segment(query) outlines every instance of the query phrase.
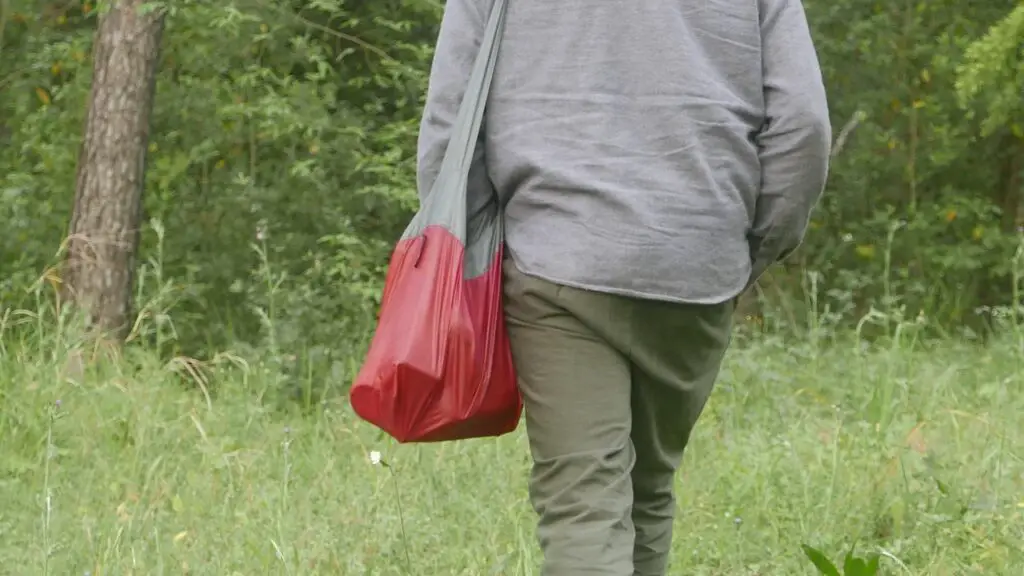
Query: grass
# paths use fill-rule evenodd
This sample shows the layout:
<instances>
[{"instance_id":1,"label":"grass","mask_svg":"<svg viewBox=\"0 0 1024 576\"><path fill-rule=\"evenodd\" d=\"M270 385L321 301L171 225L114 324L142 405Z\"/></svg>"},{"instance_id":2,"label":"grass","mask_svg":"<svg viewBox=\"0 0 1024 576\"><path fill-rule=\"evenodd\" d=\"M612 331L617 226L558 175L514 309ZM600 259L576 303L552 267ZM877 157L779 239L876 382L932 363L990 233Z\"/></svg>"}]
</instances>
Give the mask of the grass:
<instances>
[{"instance_id":1,"label":"grass","mask_svg":"<svg viewBox=\"0 0 1024 576\"><path fill-rule=\"evenodd\" d=\"M276 381L262 366L213 362L204 369L204 395L176 364L166 365L144 349L130 347L117 361L99 361L82 371L69 370L81 348L61 340L0 349L0 573L16 575L233 574L538 575L539 553L533 538L534 517L526 499L528 452L523 430L502 438L439 445L398 446L355 418L342 399L325 402L302 414L261 400ZM738 341L728 358L716 393L696 432L678 480L679 508L672 575L797 575L814 573L800 546L809 544L837 560L856 542L859 551L882 553L883 574L991 575L1024 573L1024 406L1020 352L1005 342L979 347L949 342L918 349L799 345L768 339ZM387 466L371 465L369 451L380 451Z\"/></svg>"}]
</instances>

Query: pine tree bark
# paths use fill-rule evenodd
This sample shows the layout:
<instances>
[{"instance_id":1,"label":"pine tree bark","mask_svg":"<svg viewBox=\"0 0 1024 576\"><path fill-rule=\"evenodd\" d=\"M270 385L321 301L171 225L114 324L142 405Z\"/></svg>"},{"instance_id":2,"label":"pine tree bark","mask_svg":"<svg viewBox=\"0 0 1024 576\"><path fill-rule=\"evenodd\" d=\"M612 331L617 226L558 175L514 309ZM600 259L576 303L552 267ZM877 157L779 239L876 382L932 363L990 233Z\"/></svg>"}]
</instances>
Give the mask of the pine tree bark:
<instances>
[{"instance_id":1,"label":"pine tree bark","mask_svg":"<svg viewBox=\"0 0 1024 576\"><path fill-rule=\"evenodd\" d=\"M146 0L115 0L107 13L101 16L93 50L93 80L78 163L74 209L69 232L65 296L86 313L92 327L117 340L123 340L131 328L133 287L150 120L164 19L163 11L139 11Z\"/></svg>"}]
</instances>

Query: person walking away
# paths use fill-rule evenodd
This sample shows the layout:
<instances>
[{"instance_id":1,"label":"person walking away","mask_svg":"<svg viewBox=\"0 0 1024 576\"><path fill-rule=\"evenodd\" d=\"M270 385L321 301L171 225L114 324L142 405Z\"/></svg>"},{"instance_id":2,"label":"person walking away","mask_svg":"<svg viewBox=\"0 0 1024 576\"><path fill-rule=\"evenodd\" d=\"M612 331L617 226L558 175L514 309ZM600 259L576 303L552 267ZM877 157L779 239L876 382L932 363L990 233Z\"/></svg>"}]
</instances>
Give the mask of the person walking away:
<instances>
[{"instance_id":1,"label":"person walking away","mask_svg":"<svg viewBox=\"0 0 1024 576\"><path fill-rule=\"evenodd\" d=\"M469 186L479 195L496 194L505 206L506 260L504 264L506 318L525 408L526 426L533 462L528 495L539 517L537 531L545 576L653 576L666 574L675 514L674 477L693 428L708 399L730 340L731 318L737 297L773 263L787 257L802 241L812 209L822 193L828 169L831 133L821 73L801 0L511 0ZM418 144L418 188L426 192L436 176L493 0L447 0L436 46Z\"/></svg>"}]
</instances>

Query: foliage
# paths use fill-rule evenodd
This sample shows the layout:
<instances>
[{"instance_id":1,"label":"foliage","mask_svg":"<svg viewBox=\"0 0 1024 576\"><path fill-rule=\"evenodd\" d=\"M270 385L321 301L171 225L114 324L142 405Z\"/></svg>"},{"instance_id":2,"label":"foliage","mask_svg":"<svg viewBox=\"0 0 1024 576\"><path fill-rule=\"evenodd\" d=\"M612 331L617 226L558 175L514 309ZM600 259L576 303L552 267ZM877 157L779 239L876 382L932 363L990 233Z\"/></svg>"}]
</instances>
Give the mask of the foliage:
<instances>
[{"instance_id":1,"label":"foliage","mask_svg":"<svg viewBox=\"0 0 1024 576\"><path fill-rule=\"evenodd\" d=\"M956 86L961 105L969 109L973 106L982 109L986 114L982 123L983 134L988 135L1007 125L1015 137L1024 139L1022 94L1024 90L1024 3L1016 7L1009 15L995 25L981 38L968 47Z\"/></svg>"},{"instance_id":2,"label":"foliage","mask_svg":"<svg viewBox=\"0 0 1024 576\"><path fill-rule=\"evenodd\" d=\"M173 6L168 22L154 113L145 203L144 259L160 265L148 275L161 283L141 287L149 301L159 292L175 301L172 315L178 336L171 351L197 354L240 341L260 345L268 341L297 353L319 354L327 364L348 358L371 326L388 249L415 206L414 145L439 7L425 0L289 3L252 0L236 3L191 2ZM96 11L91 3L71 2L52 18L36 21L29 17L35 3L13 0L4 51L16 50L19 58L5 59L0 72L8 98L0 99L0 118L7 119L0 138L14 145L0 147L0 217L11 224L0 237L0 300L13 303L56 257L71 208L78 138L91 74L88 58ZM267 333L267 315L273 316L275 334ZM11 59L24 65L10 71Z\"/></svg>"},{"instance_id":3,"label":"foliage","mask_svg":"<svg viewBox=\"0 0 1024 576\"><path fill-rule=\"evenodd\" d=\"M879 572L880 560L881 556L876 553L865 559L854 556L854 550L849 550L844 559L842 572L820 551L808 545L801 546L805 554L823 576L876 576Z\"/></svg>"},{"instance_id":4,"label":"foliage","mask_svg":"<svg viewBox=\"0 0 1024 576\"><path fill-rule=\"evenodd\" d=\"M964 112L954 90L969 46L1018 3L1011 0L965 5L961 2L883 2L856 0L830 3L812 1L807 6L829 92L836 133L845 124L852 128L835 154L829 186L812 225L806 245L785 288L796 293L806 270L818 273L818 290L833 312L847 318L861 318L871 307L912 318L922 312L939 327L979 326L985 319L974 316L977 306L1006 303L1010 290L1010 263L1015 248L1024 143L1001 129L983 133Z\"/></svg>"},{"instance_id":5,"label":"foliage","mask_svg":"<svg viewBox=\"0 0 1024 576\"><path fill-rule=\"evenodd\" d=\"M204 1L170 2L150 145L139 301L150 303L139 322L157 321L161 354L208 357L228 347L248 356L268 347L325 378L340 375L361 352L373 322L390 247L415 208L415 139L441 7L432 0ZM1015 0L966 3L951 1L806 0L839 137L829 186L802 251L762 283L763 316L773 328L793 329L817 323L848 326L873 315L908 320L924 316L928 330L942 334L966 328L977 334L989 331L998 320L990 311L1014 305L1024 163L1020 102L1022 10ZM0 192L0 303L9 310L30 302L39 280L58 283L61 247L71 209L77 149L91 74L89 57L98 9L92 1L3 0L0 21ZM886 332L870 323L864 335Z\"/></svg>"}]
</instances>

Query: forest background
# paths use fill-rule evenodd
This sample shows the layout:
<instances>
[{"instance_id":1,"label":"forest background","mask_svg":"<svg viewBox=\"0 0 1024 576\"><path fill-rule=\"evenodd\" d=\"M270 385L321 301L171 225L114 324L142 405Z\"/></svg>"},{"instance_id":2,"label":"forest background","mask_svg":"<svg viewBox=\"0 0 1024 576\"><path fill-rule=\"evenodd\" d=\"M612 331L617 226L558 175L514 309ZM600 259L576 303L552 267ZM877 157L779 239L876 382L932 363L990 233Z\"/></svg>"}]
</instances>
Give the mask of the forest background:
<instances>
[{"instance_id":1,"label":"forest background","mask_svg":"<svg viewBox=\"0 0 1024 576\"><path fill-rule=\"evenodd\" d=\"M359 488L351 470L322 470L385 440L355 421L342 400L373 330L389 250L416 208L415 141L442 4L433 0L202 1L98 3L78 0L0 0L0 455L0 491L25 497L0 507L0 559L43 572L177 570L182 563L201 573L261 570L394 570L422 574L528 573L534 558L529 511L516 493L502 503L453 504L425 487L403 513L371 511L350 494L318 520L317 487L296 503L288 489L298 473L336 500L340 484L367 497L386 477ZM687 535L681 562L694 574L801 573L800 542L819 541L829 553L866 539L891 567L924 574L1020 573L1019 501L1024 482L1019 428L1024 260L1024 6L1015 0L804 1L823 67L836 139L830 180L801 251L765 276L738 311L736 344L718 398L692 460L707 465L685 484L708 489L682 503L697 517L702 505L731 518L708 552ZM210 504L250 489L262 482L274 493L253 530L253 547L208 535L186 550ZM483 531L461 536L487 554L467 556L466 546L435 549L431 533L403 529L438 513L472 515L482 505L493 515L461 523ZM526 448L519 434L491 445L455 449L502 459L492 478L520 487ZM749 536L736 545L738 494L775 488L780 503L756 505L743 521ZM68 303L77 300L100 325L117 328L110 351L89 339ZM108 260L89 261L81 240L108 229L122 234ZM819 477L804 476L765 456L786 441L792 466L823 465ZM446 449L396 449L394 457L422 463ZM759 461L745 489L715 483ZM355 512L386 515L379 528L356 529ZM966 520L981 501L992 515L985 530ZM409 475L454 478L466 463ZM252 485L225 479L238 466L252 466ZM934 520L953 497L957 528ZM839 524L813 531L806 521L823 512ZM334 534L334 544L302 539L313 527ZM54 508L51 496L63 479L67 506ZM75 479L94 478L96 492L70 489ZM856 480L861 470L885 478L868 487ZM900 465L903 487L888 484L893 461ZM737 442L729 458L715 459L719 443ZM158 465L151 451L163 441L168 451ZM936 464L935 442L948 448L943 465ZM93 407L72 413L72 397ZM225 508L211 525L233 522ZM302 427L309 435L304 442L288 440ZM794 417L779 429L778 413Z\"/></svg>"}]
</instances>

